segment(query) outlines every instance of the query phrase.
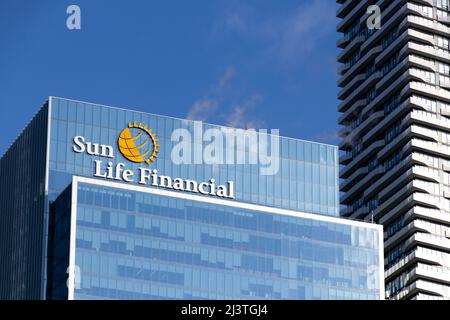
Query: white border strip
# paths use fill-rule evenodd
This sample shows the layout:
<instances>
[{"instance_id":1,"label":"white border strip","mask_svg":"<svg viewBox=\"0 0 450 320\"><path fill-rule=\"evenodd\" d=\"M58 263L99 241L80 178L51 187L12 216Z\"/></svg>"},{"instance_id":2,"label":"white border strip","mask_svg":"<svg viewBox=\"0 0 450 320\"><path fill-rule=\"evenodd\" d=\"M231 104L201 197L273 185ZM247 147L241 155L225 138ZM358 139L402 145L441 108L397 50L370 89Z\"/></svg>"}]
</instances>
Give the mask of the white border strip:
<instances>
[{"instance_id":1,"label":"white border strip","mask_svg":"<svg viewBox=\"0 0 450 320\"><path fill-rule=\"evenodd\" d=\"M44 197L44 201L43 234L43 238L42 255L43 259L42 264L42 268L41 299L46 299L47 289L47 275L48 245L48 235L49 229L50 211L50 207L48 199L49 187L49 175L50 159L51 137L52 123L51 119L52 111L52 99L51 95L48 99L47 114L47 132L46 155L45 168Z\"/></svg>"},{"instance_id":2,"label":"white border strip","mask_svg":"<svg viewBox=\"0 0 450 320\"><path fill-rule=\"evenodd\" d=\"M76 245L77 213L78 189L78 180L75 175L72 180L71 197L71 214L70 221L71 219L70 228L70 240L69 257L68 278L67 282L68 290L68 300L74 300L75 280L75 271L76 263L75 259L76 253Z\"/></svg>"},{"instance_id":3,"label":"white border strip","mask_svg":"<svg viewBox=\"0 0 450 320\"><path fill-rule=\"evenodd\" d=\"M206 203L251 210L269 212L269 213L293 216L310 219L318 221L330 222L347 225L370 228L378 230L382 233L383 231L382 225L374 224L358 221L350 220L342 218L316 214L307 213L284 209L277 208L241 202L233 200L226 200L218 198L195 195L191 193L183 193L174 191L170 191L158 188L150 187L145 187L132 184L127 184L83 177L76 176L72 177L74 182L86 183L96 185L110 187L132 191L140 192L176 198L201 202Z\"/></svg>"},{"instance_id":4,"label":"white border strip","mask_svg":"<svg viewBox=\"0 0 450 320\"><path fill-rule=\"evenodd\" d=\"M383 225L379 225L381 226L381 230L379 234L379 269L380 289L380 300L386 300L385 291L385 287L384 266L384 238Z\"/></svg>"}]
</instances>

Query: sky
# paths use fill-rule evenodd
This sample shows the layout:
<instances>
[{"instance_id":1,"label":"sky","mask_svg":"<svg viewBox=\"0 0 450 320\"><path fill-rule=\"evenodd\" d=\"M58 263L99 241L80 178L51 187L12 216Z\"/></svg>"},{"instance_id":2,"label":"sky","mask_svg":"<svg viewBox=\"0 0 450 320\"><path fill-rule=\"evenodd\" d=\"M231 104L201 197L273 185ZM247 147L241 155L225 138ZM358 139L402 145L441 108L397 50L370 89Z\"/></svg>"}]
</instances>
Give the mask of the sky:
<instances>
[{"instance_id":1,"label":"sky","mask_svg":"<svg viewBox=\"0 0 450 320\"><path fill-rule=\"evenodd\" d=\"M182 118L194 119L216 124L245 128L280 129L280 135L332 144L337 144L337 62L336 2L331 0L99 0L0 0L0 155L2 155L49 96L56 96ZM78 5L81 11L81 30L69 30L65 22L70 15L65 12L70 4Z\"/></svg>"}]
</instances>

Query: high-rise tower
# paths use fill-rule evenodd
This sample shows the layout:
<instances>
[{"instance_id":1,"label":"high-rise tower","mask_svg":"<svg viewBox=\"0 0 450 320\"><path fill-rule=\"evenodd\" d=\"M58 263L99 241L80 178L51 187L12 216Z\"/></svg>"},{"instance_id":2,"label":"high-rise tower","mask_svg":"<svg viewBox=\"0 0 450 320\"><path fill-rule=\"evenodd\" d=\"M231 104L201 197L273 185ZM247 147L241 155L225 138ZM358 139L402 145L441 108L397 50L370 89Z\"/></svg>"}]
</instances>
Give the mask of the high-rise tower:
<instances>
[{"instance_id":1,"label":"high-rise tower","mask_svg":"<svg viewBox=\"0 0 450 320\"><path fill-rule=\"evenodd\" d=\"M395 0L336 0L340 4L336 16L341 19L336 29L343 34L336 45L341 49L337 60L342 64L339 69L339 124L344 126L340 133L342 137L340 165L341 191L342 216L358 219L373 220L384 225L385 235L385 267L386 297L390 299L450 299L450 48L450 31L449 0L417 0L413 1ZM367 22L372 20L377 13L371 5L377 5L381 14L380 28L369 29Z\"/></svg>"}]
</instances>

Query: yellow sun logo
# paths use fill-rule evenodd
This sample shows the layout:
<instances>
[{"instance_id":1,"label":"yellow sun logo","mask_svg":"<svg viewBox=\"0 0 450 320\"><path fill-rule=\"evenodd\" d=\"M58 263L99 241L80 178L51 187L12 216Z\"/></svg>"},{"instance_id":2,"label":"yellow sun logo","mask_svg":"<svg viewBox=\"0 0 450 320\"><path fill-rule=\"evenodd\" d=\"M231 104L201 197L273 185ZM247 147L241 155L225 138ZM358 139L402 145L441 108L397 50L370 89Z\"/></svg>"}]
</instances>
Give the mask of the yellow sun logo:
<instances>
[{"instance_id":1,"label":"yellow sun logo","mask_svg":"<svg viewBox=\"0 0 450 320\"><path fill-rule=\"evenodd\" d=\"M129 123L127 128L122 131L119 137L118 142L119 149L122 155L128 160L136 163L140 163L144 162L148 165L156 160L155 159L158 155L159 150L158 149L159 145L157 144L158 140L156 134L152 133L152 129L149 129L141 123L137 124L136 122L133 123Z\"/></svg>"}]
</instances>

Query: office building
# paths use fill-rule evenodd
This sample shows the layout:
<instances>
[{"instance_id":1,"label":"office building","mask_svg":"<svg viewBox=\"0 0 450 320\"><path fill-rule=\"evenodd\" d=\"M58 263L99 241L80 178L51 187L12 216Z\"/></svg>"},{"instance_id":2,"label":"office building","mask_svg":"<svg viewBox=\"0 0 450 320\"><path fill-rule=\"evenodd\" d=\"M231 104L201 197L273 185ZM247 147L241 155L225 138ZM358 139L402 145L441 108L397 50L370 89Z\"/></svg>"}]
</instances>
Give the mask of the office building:
<instances>
[{"instance_id":1,"label":"office building","mask_svg":"<svg viewBox=\"0 0 450 320\"><path fill-rule=\"evenodd\" d=\"M258 131L247 131L54 97L50 98L0 159L0 297L6 299L380 299L384 293L383 281L382 226L339 218L337 147L278 136Z\"/></svg>"},{"instance_id":2,"label":"office building","mask_svg":"<svg viewBox=\"0 0 450 320\"><path fill-rule=\"evenodd\" d=\"M448 0L382 1L338 0L339 6L337 16L340 20L336 29L342 34L336 45L341 49L337 60L341 63L339 70L339 124L344 126L340 133L343 138L339 147L341 151L340 165L342 216L376 222L384 226L385 274L386 299L450 299L450 65L450 21ZM380 24L375 20L380 12Z\"/></svg>"}]
</instances>

